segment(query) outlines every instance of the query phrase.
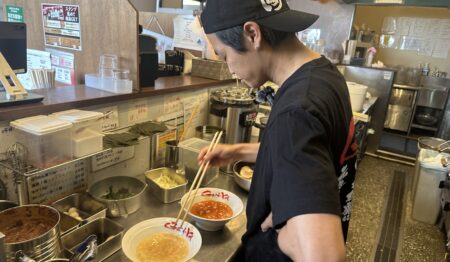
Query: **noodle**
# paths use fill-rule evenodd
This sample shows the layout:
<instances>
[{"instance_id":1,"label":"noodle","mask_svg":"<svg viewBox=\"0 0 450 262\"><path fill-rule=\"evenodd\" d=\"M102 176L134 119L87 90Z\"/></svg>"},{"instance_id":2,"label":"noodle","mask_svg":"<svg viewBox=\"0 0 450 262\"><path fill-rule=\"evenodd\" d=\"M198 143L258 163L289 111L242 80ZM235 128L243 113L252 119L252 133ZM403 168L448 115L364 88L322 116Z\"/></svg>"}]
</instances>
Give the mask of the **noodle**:
<instances>
[{"instance_id":1,"label":"noodle","mask_svg":"<svg viewBox=\"0 0 450 262\"><path fill-rule=\"evenodd\" d=\"M189 249L187 241L181 237L174 234L168 233L156 233L139 242L136 252L138 261L143 262L180 262L184 261L188 254Z\"/></svg>"}]
</instances>

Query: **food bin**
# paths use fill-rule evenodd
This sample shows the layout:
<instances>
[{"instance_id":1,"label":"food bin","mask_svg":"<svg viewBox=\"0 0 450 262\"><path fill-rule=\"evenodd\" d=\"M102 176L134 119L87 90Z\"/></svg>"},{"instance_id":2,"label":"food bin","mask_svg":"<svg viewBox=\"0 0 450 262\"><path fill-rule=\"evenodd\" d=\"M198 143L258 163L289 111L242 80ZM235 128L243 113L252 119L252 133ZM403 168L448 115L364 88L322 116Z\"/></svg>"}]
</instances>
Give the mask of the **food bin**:
<instances>
[{"instance_id":1,"label":"food bin","mask_svg":"<svg viewBox=\"0 0 450 262\"><path fill-rule=\"evenodd\" d=\"M176 170L169 168L164 167L150 170L145 173L145 179L153 195L163 203L170 203L175 201L180 200L186 191L187 181L182 175L176 173ZM163 175L166 175L177 182L178 185L167 189L162 187L154 181Z\"/></svg>"},{"instance_id":2,"label":"food bin","mask_svg":"<svg viewBox=\"0 0 450 262\"><path fill-rule=\"evenodd\" d=\"M97 255L93 261L101 261L107 258L113 254L121 248L121 241L123 233L123 227L117 223L109 219L105 218L99 218L84 225L65 235L61 237L61 241L64 248L68 250L72 253L74 253L80 244L89 236L93 234L97 236L97 246L98 244Z\"/></svg>"},{"instance_id":3,"label":"food bin","mask_svg":"<svg viewBox=\"0 0 450 262\"><path fill-rule=\"evenodd\" d=\"M94 220L98 218L102 218L106 217L106 206L93 198L86 192L81 192L83 193L78 193L72 194L66 197L54 202L51 206L55 208L62 213L68 213L69 208L76 208L77 211L82 220L89 222Z\"/></svg>"},{"instance_id":4,"label":"food bin","mask_svg":"<svg viewBox=\"0 0 450 262\"><path fill-rule=\"evenodd\" d=\"M88 111L73 109L71 110L63 111L51 114L50 117L56 118L65 121L69 122L73 124L72 131L72 142L73 156L78 158L101 151L103 147L102 121L103 113L92 111Z\"/></svg>"},{"instance_id":5,"label":"food bin","mask_svg":"<svg viewBox=\"0 0 450 262\"><path fill-rule=\"evenodd\" d=\"M183 141L179 143L180 153L180 159L181 167L184 167L186 179L191 182L195 179L195 175L196 175L199 168L197 158L199 153L201 149L210 145L210 141L208 141L198 138L191 138ZM203 186L205 186L212 182L218 175L219 171L219 167L209 167L205 174L204 178L201 184Z\"/></svg>"},{"instance_id":6,"label":"food bin","mask_svg":"<svg viewBox=\"0 0 450 262\"><path fill-rule=\"evenodd\" d=\"M27 162L36 168L45 169L62 163L72 159L71 132L72 123L42 115L41 115L20 119L10 122L11 126L15 128L18 141L27 147Z\"/></svg>"}]
</instances>

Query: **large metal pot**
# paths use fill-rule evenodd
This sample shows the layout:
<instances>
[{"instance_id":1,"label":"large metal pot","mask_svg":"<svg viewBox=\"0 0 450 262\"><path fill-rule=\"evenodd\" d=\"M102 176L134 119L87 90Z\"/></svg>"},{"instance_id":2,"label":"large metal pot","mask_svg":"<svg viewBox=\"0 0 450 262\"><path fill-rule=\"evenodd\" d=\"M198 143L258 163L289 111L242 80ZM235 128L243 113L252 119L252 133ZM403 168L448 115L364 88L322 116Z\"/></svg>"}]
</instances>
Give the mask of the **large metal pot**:
<instances>
[{"instance_id":1,"label":"large metal pot","mask_svg":"<svg viewBox=\"0 0 450 262\"><path fill-rule=\"evenodd\" d=\"M0 200L0 212L7 209L15 207L19 206L18 205L11 201L5 200Z\"/></svg>"},{"instance_id":2,"label":"large metal pot","mask_svg":"<svg viewBox=\"0 0 450 262\"><path fill-rule=\"evenodd\" d=\"M98 201L104 203L107 207L107 217L125 217L135 212L140 208L142 196L147 186L145 183L136 178L127 176L117 176L104 179L97 182L90 187L88 191L91 196ZM117 193L119 190L126 191L132 194L132 196L118 199L108 199L104 196L112 191Z\"/></svg>"},{"instance_id":3,"label":"large metal pot","mask_svg":"<svg viewBox=\"0 0 450 262\"><path fill-rule=\"evenodd\" d=\"M6 235L5 242L5 251L7 261L14 261L16 252L21 250L30 257L37 261L46 261L56 256L60 251L60 242L59 238L60 234L59 227L60 216L58 211L52 207L41 205L23 205L25 206L14 207L0 212L0 231Z\"/></svg>"}]
</instances>

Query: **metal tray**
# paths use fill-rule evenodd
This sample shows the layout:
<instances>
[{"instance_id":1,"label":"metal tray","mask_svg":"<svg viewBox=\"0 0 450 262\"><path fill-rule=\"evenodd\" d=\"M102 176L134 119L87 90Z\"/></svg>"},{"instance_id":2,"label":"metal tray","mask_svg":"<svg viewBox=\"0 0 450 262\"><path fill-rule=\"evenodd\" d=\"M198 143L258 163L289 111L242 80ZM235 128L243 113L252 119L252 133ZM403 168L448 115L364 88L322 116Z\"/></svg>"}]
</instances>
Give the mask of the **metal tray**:
<instances>
[{"instance_id":1,"label":"metal tray","mask_svg":"<svg viewBox=\"0 0 450 262\"><path fill-rule=\"evenodd\" d=\"M106 206L94 199L86 192L81 192L83 193L78 193L72 194L66 197L55 202L51 205L62 213L67 212L69 208L74 207L77 209L80 216L84 222L89 222L94 220L98 218L102 218L106 217Z\"/></svg>"},{"instance_id":2,"label":"metal tray","mask_svg":"<svg viewBox=\"0 0 450 262\"><path fill-rule=\"evenodd\" d=\"M67 234L61 237L61 240L63 247L73 253L80 244L85 239L89 236L93 234L97 236L98 251L96 257L93 261L101 261L107 258L120 249L121 249L121 241L123 234L124 228L117 223L109 219L105 218L100 218L86 224Z\"/></svg>"},{"instance_id":3,"label":"metal tray","mask_svg":"<svg viewBox=\"0 0 450 262\"><path fill-rule=\"evenodd\" d=\"M78 220L60 211L60 229L61 235L64 235L72 231L78 227L80 225L81 221Z\"/></svg>"},{"instance_id":4,"label":"metal tray","mask_svg":"<svg viewBox=\"0 0 450 262\"><path fill-rule=\"evenodd\" d=\"M164 168L159 168L150 170L145 173L145 178L148 185L151 191L155 196L158 199L164 203L170 203L181 199L186 191L187 181L183 175L177 174L174 169L170 168L162 167ZM179 185L175 187L168 189L161 188L155 181L158 177L162 175L162 174L166 174L179 183Z\"/></svg>"}]
</instances>

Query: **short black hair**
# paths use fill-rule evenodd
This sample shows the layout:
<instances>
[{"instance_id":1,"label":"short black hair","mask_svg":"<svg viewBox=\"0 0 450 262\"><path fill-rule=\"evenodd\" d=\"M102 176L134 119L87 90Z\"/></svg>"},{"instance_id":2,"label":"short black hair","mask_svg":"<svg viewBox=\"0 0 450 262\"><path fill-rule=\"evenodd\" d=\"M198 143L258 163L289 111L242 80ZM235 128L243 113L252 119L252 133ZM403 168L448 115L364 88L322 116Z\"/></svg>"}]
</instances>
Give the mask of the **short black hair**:
<instances>
[{"instance_id":1,"label":"short black hair","mask_svg":"<svg viewBox=\"0 0 450 262\"><path fill-rule=\"evenodd\" d=\"M243 38L243 25L240 25L216 32L216 36L226 45L231 47L235 50L239 52L246 52L247 50L244 45ZM272 29L259 24L263 39L273 48L278 46L282 42L290 36L295 36L295 33L289 32L285 32Z\"/></svg>"}]
</instances>

